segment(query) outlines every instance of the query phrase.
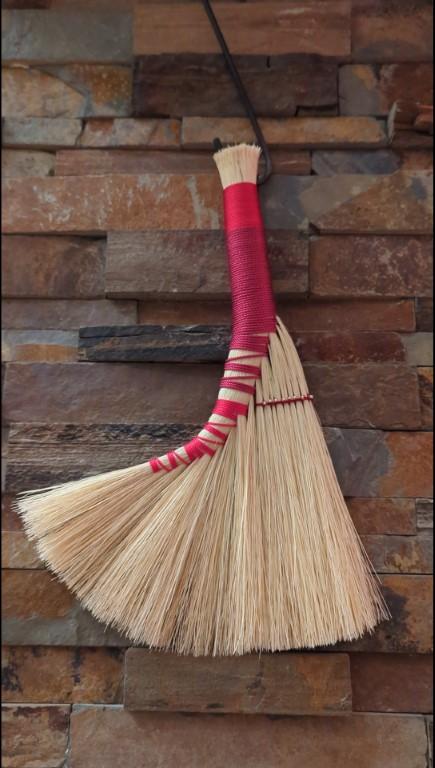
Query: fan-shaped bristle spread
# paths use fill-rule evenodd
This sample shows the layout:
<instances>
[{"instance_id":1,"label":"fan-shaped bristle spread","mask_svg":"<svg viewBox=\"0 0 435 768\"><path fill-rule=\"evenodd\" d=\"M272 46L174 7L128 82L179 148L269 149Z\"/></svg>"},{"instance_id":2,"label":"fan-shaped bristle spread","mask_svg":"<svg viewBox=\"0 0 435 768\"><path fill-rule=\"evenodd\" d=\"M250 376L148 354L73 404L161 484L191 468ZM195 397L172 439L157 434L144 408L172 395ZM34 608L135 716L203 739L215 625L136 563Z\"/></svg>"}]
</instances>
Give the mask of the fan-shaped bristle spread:
<instances>
[{"instance_id":1,"label":"fan-shaped bristle spread","mask_svg":"<svg viewBox=\"0 0 435 768\"><path fill-rule=\"evenodd\" d=\"M270 334L268 357L249 356L249 363L262 367L254 395L221 387L224 396L250 405L246 416L238 416L236 428L230 429L224 417L215 414L209 419L229 436L212 456L204 455L189 463L184 448L176 449L181 463L171 470L166 458L161 459L167 471L154 472L150 462L21 496L17 504L29 537L36 541L39 555L98 619L123 631L133 642L192 655L222 655L321 646L359 637L389 614L344 502L305 379L295 347L279 320L276 332ZM260 149L244 145L221 150L215 157L224 187L244 180L255 183ZM230 357L246 354L246 350L231 350Z\"/></svg>"}]
</instances>

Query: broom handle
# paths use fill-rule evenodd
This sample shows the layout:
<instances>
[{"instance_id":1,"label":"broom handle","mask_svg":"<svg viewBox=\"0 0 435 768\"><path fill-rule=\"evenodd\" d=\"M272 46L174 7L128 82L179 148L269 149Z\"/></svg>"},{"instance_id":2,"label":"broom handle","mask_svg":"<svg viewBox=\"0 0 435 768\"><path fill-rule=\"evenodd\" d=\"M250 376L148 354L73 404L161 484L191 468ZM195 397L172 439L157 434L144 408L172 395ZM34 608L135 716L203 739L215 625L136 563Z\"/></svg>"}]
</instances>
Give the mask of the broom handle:
<instances>
[{"instance_id":1,"label":"broom handle","mask_svg":"<svg viewBox=\"0 0 435 768\"><path fill-rule=\"evenodd\" d=\"M276 330L276 312L268 261L264 227L260 208L257 184L248 182L240 182L224 188L224 223L232 296L233 327L231 349L253 350L265 355L268 343L268 334Z\"/></svg>"}]
</instances>

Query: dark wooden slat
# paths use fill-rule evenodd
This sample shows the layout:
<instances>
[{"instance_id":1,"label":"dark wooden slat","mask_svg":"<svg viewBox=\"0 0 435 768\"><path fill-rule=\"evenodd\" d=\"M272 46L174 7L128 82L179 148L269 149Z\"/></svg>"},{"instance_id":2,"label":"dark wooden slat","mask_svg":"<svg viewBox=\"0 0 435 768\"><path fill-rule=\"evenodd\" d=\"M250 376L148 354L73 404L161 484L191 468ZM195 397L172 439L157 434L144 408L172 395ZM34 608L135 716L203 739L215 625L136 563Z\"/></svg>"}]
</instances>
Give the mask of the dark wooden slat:
<instances>
[{"instance_id":1,"label":"dark wooden slat","mask_svg":"<svg viewBox=\"0 0 435 768\"><path fill-rule=\"evenodd\" d=\"M221 55L172 54L163 54L156 56L141 56L136 59L133 92L133 115L138 116L245 116L245 111ZM321 108L335 106L338 100L337 63L317 56L290 56L277 57L257 56L235 56L234 58L257 115L282 117L295 115L298 107L314 107Z\"/></svg>"}]
</instances>

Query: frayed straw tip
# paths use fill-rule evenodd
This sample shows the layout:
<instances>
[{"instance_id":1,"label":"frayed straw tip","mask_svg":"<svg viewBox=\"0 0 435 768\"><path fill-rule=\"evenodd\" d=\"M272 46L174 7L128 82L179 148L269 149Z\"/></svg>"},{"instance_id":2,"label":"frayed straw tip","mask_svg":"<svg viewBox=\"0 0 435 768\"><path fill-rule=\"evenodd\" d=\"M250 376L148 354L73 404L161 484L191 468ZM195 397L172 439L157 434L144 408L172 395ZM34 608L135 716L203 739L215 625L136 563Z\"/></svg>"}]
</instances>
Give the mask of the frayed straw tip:
<instances>
[{"instance_id":1,"label":"frayed straw tip","mask_svg":"<svg viewBox=\"0 0 435 768\"><path fill-rule=\"evenodd\" d=\"M218 169L222 184L224 189L232 184L243 182L247 182L256 183L257 179L258 167L261 149L258 145L243 143L237 145L229 146L219 150L212 156Z\"/></svg>"}]
</instances>

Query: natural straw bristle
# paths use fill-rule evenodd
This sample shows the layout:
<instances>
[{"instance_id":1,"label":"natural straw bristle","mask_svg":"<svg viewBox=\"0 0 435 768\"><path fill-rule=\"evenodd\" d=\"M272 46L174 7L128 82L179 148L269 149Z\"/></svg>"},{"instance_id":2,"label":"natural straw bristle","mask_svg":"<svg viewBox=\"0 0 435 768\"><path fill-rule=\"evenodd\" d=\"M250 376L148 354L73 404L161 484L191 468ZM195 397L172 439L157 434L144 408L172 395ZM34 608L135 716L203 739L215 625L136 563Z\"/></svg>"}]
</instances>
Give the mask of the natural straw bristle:
<instances>
[{"instance_id":1,"label":"natural straw bristle","mask_svg":"<svg viewBox=\"0 0 435 768\"><path fill-rule=\"evenodd\" d=\"M235 146L231 146L220 150L214 154L214 160L218 169L223 189L225 189L233 184L244 182L256 183L258 170L258 166L261 150L257 145L241 144Z\"/></svg>"},{"instance_id":2,"label":"natural straw bristle","mask_svg":"<svg viewBox=\"0 0 435 768\"><path fill-rule=\"evenodd\" d=\"M341 493L295 347L280 321L270 335L267 358L247 349L231 349L228 360L244 357L253 366L261 366L261 379L257 379L255 396L222 385L218 396L250 406L246 416L239 416L233 429L224 416L213 414L199 435L216 444L215 429L229 436L212 454L191 461L183 446L172 453L180 463L173 469L167 455L159 460L166 470L155 473L151 462L22 496L17 504L29 537L35 540L40 557L98 619L123 631L133 642L193 655L223 655L319 646L356 638L385 618L388 613ZM243 181L256 182L260 148L244 145L219 151L215 157L224 187ZM224 374L237 378L235 370Z\"/></svg>"}]
</instances>

